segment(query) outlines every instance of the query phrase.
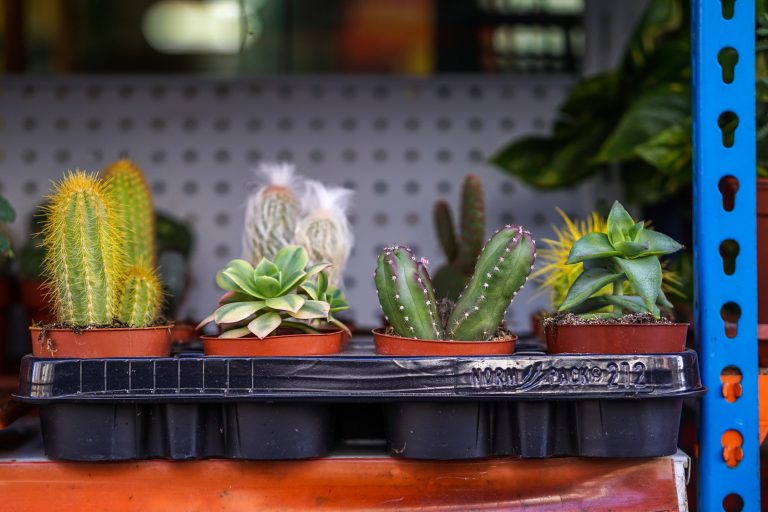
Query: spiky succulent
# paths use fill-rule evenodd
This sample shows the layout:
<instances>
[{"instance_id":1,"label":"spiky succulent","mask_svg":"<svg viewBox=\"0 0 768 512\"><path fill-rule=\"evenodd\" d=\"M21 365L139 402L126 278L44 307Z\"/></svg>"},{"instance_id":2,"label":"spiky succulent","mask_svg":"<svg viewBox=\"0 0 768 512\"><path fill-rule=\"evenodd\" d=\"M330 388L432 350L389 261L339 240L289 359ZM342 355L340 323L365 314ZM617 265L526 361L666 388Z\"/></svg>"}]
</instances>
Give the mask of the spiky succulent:
<instances>
[{"instance_id":1,"label":"spiky succulent","mask_svg":"<svg viewBox=\"0 0 768 512\"><path fill-rule=\"evenodd\" d=\"M435 204L433 215L438 238L446 258L446 263L438 269L434 276L435 291L438 297L456 300L471 276L482 247L485 234L485 218L484 195L481 181L475 174L468 174L465 179L462 190L461 205L460 232L456 233L450 208L447 202L442 200Z\"/></svg>"},{"instance_id":2,"label":"spiky succulent","mask_svg":"<svg viewBox=\"0 0 768 512\"><path fill-rule=\"evenodd\" d=\"M437 307L434 290L423 260L418 260L408 248L397 246L383 249L379 255L374 276L378 297L386 318L397 335L419 339L442 339L472 341L483 341L493 337L501 324L506 310L516 294L525 283L535 261L535 244L530 233L519 226L508 225L498 230L488 241L482 250L471 279L448 315L441 315ZM444 326L442 321L443 317L448 317Z\"/></svg>"},{"instance_id":3,"label":"spiky succulent","mask_svg":"<svg viewBox=\"0 0 768 512\"><path fill-rule=\"evenodd\" d=\"M155 215L150 191L145 178L140 168L128 159L120 159L105 169L103 176L104 180L108 184L107 189L114 206L120 227L125 234L124 238L126 263L130 265L141 263L148 265L154 265L156 256L155 239Z\"/></svg>"},{"instance_id":4,"label":"spiky succulent","mask_svg":"<svg viewBox=\"0 0 768 512\"><path fill-rule=\"evenodd\" d=\"M94 174L88 174L82 171L67 172L63 179L57 183L45 209L46 218L42 231L42 245L45 250L44 271L54 303L57 321L71 325L80 326L109 324L117 316L121 283L125 276L124 259L124 232L121 227L116 210L108 194L107 185Z\"/></svg>"},{"instance_id":5,"label":"spiky succulent","mask_svg":"<svg viewBox=\"0 0 768 512\"><path fill-rule=\"evenodd\" d=\"M607 233L588 233L573 244L567 260L568 264L583 263L583 270L574 281L558 311L577 313L600 317L619 317L627 313L649 313L656 318L660 317L659 306L673 308L662 290L662 269L659 256L674 253L684 247L668 236L646 228L644 222L635 222L621 204L615 201L607 220ZM613 294L595 295L608 285L613 285ZM632 295L625 295L625 286L629 286ZM612 311L604 311L609 306Z\"/></svg>"},{"instance_id":6,"label":"spiky succulent","mask_svg":"<svg viewBox=\"0 0 768 512\"><path fill-rule=\"evenodd\" d=\"M137 263L130 267L126 274L122 289L118 318L123 323L132 327L145 327L153 325L159 316L163 303L163 291L162 286L154 269L143 263Z\"/></svg>"},{"instance_id":7,"label":"spiky succulent","mask_svg":"<svg viewBox=\"0 0 768 512\"><path fill-rule=\"evenodd\" d=\"M333 311L340 311L348 307L342 294L327 287L327 279L322 273L330 264L320 263L309 266L309 258L305 249L291 244L279 250L272 261L262 258L255 268L245 260L233 260L216 275L218 286L228 292L221 301L221 306L198 326L199 328L214 321L221 329L220 338L236 338L253 335L262 339L281 327L292 328L307 332L317 332L318 322L329 323L347 331L347 327L332 316Z\"/></svg>"}]
</instances>

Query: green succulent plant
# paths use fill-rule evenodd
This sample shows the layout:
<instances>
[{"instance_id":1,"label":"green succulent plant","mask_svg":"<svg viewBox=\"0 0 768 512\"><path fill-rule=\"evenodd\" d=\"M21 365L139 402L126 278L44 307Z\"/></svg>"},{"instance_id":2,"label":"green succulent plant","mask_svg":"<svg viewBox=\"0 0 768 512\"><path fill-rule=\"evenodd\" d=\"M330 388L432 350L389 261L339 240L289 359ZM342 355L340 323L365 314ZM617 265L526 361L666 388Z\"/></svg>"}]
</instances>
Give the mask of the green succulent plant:
<instances>
[{"instance_id":1,"label":"green succulent plant","mask_svg":"<svg viewBox=\"0 0 768 512\"><path fill-rule=\"evenodd\" d=\"M660 319L660 307L673 308L662 290L662 268L659 257L679 251L683 246L667 235L646 228L644 222L635 222L622 205L617 200L613 205L607 220L607 233L592 232L585 235L575 242L568 256L567 264L583 263L583 270L570 287L559 311L608 318L618 318L627 313L648 313ZM613 286L613 294L596 296L598 292L609 285ZM633 294L625 295L625 283Z\"/></svg>"},{"instance_id":2,"label":"green succulent plant","mask_svg":"<svg viewBox=\"0 0 768 512\"><path fill-rule=\"evenodd\" d=\"M262 258L255 268L245 260L239 259L231 261L216 276L217 284L227 292L215 312L201 322L198 328L213 322L220 326L220 338L236 338L253 335L261 339L267 337L281 327L297 329L314 334L322 324L332 324L348 332L347 327L333 317L333 313L347 309L348 305L340 291L330 287L323 271L330 266L326 263L308 265L309 258L305 248L291 244L278 251L273 260Z\"/></svg>"}]
</instances>

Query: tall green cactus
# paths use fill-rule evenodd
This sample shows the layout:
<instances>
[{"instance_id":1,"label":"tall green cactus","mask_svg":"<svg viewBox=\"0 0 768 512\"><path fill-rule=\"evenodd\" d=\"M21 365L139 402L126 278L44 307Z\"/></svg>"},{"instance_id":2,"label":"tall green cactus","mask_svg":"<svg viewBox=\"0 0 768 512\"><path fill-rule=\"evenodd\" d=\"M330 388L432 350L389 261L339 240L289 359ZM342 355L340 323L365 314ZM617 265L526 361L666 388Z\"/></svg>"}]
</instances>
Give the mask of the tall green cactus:
<instances>
[{"instance_id":1,"label":"tall green cactus","mask_svg":"<svg viewBox=\"0 0 768 512\"><path fill-rule=\"evenodd\" d=\"M446 263L435 272L434 281L437 297L456 300L472 274L475 264L482 248L485 234L485 218L484 195L481 181L475 174L468 174L465 179L462 190L461 203L460 234L456 235L450 208L446 201L438 201L434 206L433 216L438 237L446 257Z\"/></svg>"},{"instance_id":2,"label":"tall green cactus","mask_svg":"<svg viewBox=\"0 0 768 512\"><path fill-rule=\"evenodd\" d=\"M260 184L250 196L247 203L242 244L243 248L243 259L254 265L258 264L263 258L272 260L280 249L293 243L296 226L300 211L298 192L302 182L294 173L294 166L287 164L264 164L256 170Z\"/></svg>"},{"instance_id":3,"label":"tall green cactus","mask_svg":"<svg viewBox=\"0 0 768 512\"><path fill-rule=\"evenodd\" d=\"M422 261L417 261L410 249L400 246L384 248L378 256L377 268L374 276L379 300L387 320L399 335L421 339L443 339L444 335L430 278Z\"/></svg>"},{"instance_id":4,"label":"tall green cactus","mask_svg":"<svg viewBox=\"0 0 768 512\"><path fill-rule=\"evenodd\" d=\"M116 208L121 230L125 233L125 246L126 264L131 265L142 262L151 266L155 264L156 251L155 242L155 215L150 191L141 169L128 159L121 159L109 166L105 171L103 177L108 184L108 191L111 199Z\"/></svg>"},{"instance_id":5,"label":"tall green cactus","mask_svg":"<svg viewBox=\"0 0 768 512\"><path fill-rule=\"evenodd\" d=\"M490 339L496 332L511 301L525 283L532 269L535 258L535 243L530 233L519 226L508 225L500 229L488 240L475 266L472 277L448 316L446 325L441 324L430 279L423 262L418 262L409 249L398 246L383 249L379 255L374 276L379 301L389 323L398 335L423 339L444 339L468 341L480 341Z\"/></svg>"},{"instance_id":6,"label":"tall green cactus","mask_svg":"<svg viewBox=\"0 0 768 512\"><path fill-rule=\"evenodd\" d=\"M447 329L450 339L459 340L481 340L493 335L497 329L511 301L527 280L535 260L535 243L530 233L519 226L507 225L496 232L485 245L477 262L473 276L457 302L447 322Z\"/></svg>"},{"instance_id":7,"label":"tall green cactus","mask_svg":"<svg viewBox=\"0 0 768 512\"><path fill-rule=\"evenodd\" d=\"M60 182L56 184L45 210L46 219L42 232L42 245L45 249L44 270L55 306L57 321L74 326L101 325L110 324L118 312L119 290L124 274L124 234L116 211L107 191L107 185L95 175L79 171L68 172Z\"/></svg>"},{"instance_id":8,"label":"tall green cactus","mask_svg":"<svg viewBox=\"0 0 768 512\"><path fill-rule=\"evenodd\" d=\"M119 309L118 319L123 323L133 327L144 327L153 325L158 317L163 304L163 295L162 286L154 270L145 264L139 263L129 267L125 279Z\"/></svg>"}]
</instances>

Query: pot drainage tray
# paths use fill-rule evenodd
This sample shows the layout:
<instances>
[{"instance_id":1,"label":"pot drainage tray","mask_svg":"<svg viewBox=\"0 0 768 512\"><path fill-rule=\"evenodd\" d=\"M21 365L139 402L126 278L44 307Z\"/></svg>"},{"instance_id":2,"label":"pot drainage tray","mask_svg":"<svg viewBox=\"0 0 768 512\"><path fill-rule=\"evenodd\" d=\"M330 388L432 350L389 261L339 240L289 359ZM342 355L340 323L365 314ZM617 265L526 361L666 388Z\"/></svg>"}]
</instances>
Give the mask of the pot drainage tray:
<instances>
[{"instance_id":1,"label":"pot drainage tray","mask_svg":"<svg viewBox=\"0 0 768 512\"><path fill-rule=\"evenodd\" d=\"M380 357L353 353L331 357L223 358L187 354L166 358L106 359L61 359L23 358L17 401L39 404L46 452L50 458L74 460L118 460L152 458L189 459L219 457L245 459L294 459L326 456L333 444L335 404L347 401L345 408L379 406L385 411L387 444L392 455L409 458L460 459L499 456L544 457L563 455L607 457L640 457L668 455L676 451L678 425L683 398L703 394L695 351L676 354L654 355L548 355L532 352L506 356L462 357Z\"/></svg>"}]
</instances>

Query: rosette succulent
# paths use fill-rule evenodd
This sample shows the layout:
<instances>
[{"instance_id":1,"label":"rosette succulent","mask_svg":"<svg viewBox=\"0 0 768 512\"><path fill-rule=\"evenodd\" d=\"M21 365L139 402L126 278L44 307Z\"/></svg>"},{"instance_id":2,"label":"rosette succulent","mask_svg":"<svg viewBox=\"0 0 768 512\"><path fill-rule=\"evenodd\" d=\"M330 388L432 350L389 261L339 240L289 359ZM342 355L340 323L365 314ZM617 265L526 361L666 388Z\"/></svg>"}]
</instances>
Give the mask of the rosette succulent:
<instances>
[{"instance_id":1,"label":"rosette succulent","mask_svg":"<svg viewBox=\"0 0 768 512\"><path fill-rule=\"evenodd\" d=\"M582 237L573 244L567 260L568 264L583 263L583 270L570 287L558 311L608 318L618 318L627 313L648 313L660 319L660 307L673 308L662 290L662 267L658 257L676 252L684 247L667 235L648 229L643 222L635 222L622 205L616 200L607 219L607 233L591 232ZM612 285L613 294L595 295L608 285ZM631 294L624 293L627 286Z\"/></svg>"},{"instance_id":2,"label":"rosette succulent","mask_svg":"<svg viewBox=\"0 0 768 512\"><path fill-rule=\"evenodd\" d=\"M329 267L328 263L309 264L309 258L305 248L291 244L278 251L272 261L263 257L255 267L241 259L231 261L216 277L217 284L226 292L215 312L198 325L198 329L213 321L221 328L221 338L236 338L253 335L261 339L267 337L281 327L296 329L314 334L324 324L332 324L348 332L346 326L333 317L333 313L349 308L340 290L328 286L328 280L323 271Z\"/></svg>"}]
</instances>

